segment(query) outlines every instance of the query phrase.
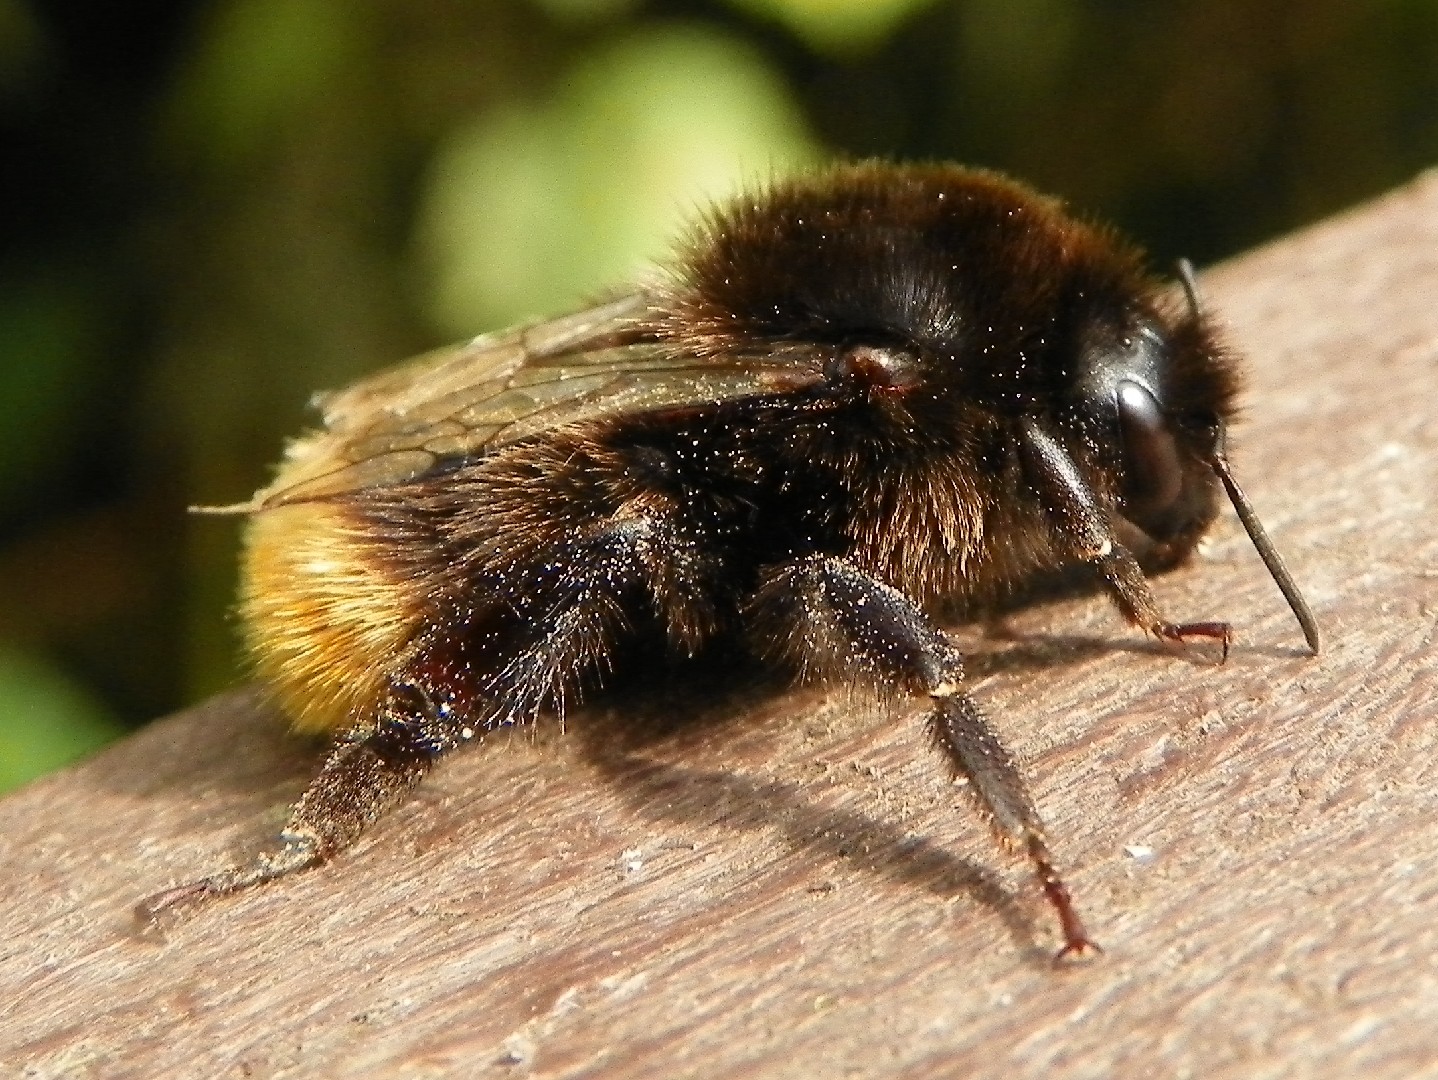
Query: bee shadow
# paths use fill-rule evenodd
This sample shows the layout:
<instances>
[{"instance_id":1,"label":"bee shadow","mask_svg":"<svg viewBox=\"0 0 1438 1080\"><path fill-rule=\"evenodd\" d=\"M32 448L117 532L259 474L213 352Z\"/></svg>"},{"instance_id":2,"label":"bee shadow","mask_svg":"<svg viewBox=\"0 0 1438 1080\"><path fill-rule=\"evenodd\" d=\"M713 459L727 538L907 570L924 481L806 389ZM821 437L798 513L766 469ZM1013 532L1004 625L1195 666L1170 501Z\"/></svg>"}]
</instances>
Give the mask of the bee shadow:
<instances>
[{"instance_id":1,"label":"bee shadow","mask_svg":"<svg viewBox=\"0 0 1438 1080\"><path fill-rule=\"evenodd\" d=\"M1011 889L997 871L984 862L960 856L894 823L857 811L819 805L804 782L712 767L716 747L741 738L752 745L752 726L784 723L786 712L806 712L820 696L790 690L786 682L742 661L731 658L656 681L652 670L643 688L620 687L607 695L604 708L587 711L565 737L578 741L579 751L637 816L657 823L708 826L774 835L791 854L814 861L819 892L830 886L822 880L825 865L846 867L947 900L962 896L995 915L1026 961L1047 967L1051 954L1038 942L1037 894ZM930 752L927 738L922 737L922 706L916 701L913 707L894 710L902 722L914 723L916 753ZM1040 656L1016 662L1034 667L1057 663L1043 647ZM992 850L996 864L1005 859L997 845ZM1088 651L1065 648L1064 658L1080 652ZM1017 646L1004 654L1025 651Z\"/></svg>"}]
</instances>

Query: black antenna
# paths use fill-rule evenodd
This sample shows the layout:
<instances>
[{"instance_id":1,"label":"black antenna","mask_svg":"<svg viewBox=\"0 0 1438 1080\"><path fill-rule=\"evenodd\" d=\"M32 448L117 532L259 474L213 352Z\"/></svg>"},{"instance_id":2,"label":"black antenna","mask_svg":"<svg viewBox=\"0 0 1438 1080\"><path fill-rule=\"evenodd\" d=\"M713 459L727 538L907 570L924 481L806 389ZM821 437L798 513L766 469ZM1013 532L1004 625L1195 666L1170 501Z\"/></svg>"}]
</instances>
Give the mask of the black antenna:
<instances>
[{"instance_id":1,"label":"black antenna","mask_svg":"<svg viewBox=\"0 0 1438 1080\"><path fill-rule=\"evenodd\" d=\"M1314 655L1320 652L1320 635L1316 620L1280 553L1276 549L1246 496L1232 475L1226 456L1224 429L1220 426L1211 464L1222 483L1250 539L1293 612L1303 632L1306 642Z\"/></svg>"},{"instance_id":2,"label":"black antenna","mask_svg":"<svg viewBox=\"0 0 1438 1080\"><path fill-rule=\"evenodd\" d=\"M1176 267L1178 279L1182 286L1191 311L1195 318L1200 318L1203 314L1203 306L1198 289L1194 267L1188 258L1180 258L1177 262Z\"/></svg>"}]
</instances>

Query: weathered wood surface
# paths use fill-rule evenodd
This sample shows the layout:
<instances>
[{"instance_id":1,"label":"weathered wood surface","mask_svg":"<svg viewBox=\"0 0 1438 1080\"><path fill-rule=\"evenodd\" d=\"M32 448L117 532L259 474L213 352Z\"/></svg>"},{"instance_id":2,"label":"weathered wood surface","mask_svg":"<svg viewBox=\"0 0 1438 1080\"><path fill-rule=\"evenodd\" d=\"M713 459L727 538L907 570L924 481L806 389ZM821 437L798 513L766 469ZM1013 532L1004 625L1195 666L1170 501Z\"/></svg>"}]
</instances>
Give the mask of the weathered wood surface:
<instances>
[{"instance_id":1,"label":"weathered wood surface","mask_svg":"<svg viewBox=\"0 0 1438 1080\"><path fill-rule=\"evenodd\" d=\"M0 1076L706 1076L1407 1076L1438 1073L1438 719L1433 668L1438 566L1432 503L1438 440L1438 174L1374 204L1219 268L1204 284L1252 362L1249 419L1234 450L1235 466L1321 617L1328 649L1311 660L1282 601L1232 519L1197 563L1159 581L1160 598L1177 618L1231 618L1240 635L1226 667L1172 657L1126 630L1101 598L1055 600L1016 615L1012 641L957 630L972 649L978 695L1026 763L1061 860L1106 957L1071 971L1049 967L1055 932L1023 866L997 852L929 750L915 709L885 719L814 691L770 697L750 688L708 704L707 721L654 737L628 739L628 704L576 716L569 733L502 739L447 766L352 853L318 871L194 914L156 944L133 937L128 915L136 897L215 867L274 829L316 760L243 691L168 719L85 765L30 787L0 804L4 946L0 966ZM694 708L670 690L649 711Z\"/></svg>"}]
</instances>

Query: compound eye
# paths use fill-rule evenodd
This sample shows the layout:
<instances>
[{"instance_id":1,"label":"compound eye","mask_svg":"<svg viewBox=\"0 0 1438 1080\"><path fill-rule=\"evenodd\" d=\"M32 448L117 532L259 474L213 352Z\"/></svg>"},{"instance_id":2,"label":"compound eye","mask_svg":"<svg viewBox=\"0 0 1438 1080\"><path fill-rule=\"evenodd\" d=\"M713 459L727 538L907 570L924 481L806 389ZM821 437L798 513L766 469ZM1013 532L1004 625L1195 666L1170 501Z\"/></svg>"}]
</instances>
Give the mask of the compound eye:
<instances>
[{"instance_id":1,"label":"compound eye","mask_svg":"<svg viewBox=\"0 0 1438 1080\"><path fill-rule=\"evenodd\" d=\"M1125 474L1124 491L1128 508L1141 515L1159 513L1171 506L1178 498L1182 490L1183 472L1179 451L1168 420L1154 395L1145 387L1135 381L1123 380L1117 384L1116 401L1123 447Z\"/></svg>"}]
</instances>

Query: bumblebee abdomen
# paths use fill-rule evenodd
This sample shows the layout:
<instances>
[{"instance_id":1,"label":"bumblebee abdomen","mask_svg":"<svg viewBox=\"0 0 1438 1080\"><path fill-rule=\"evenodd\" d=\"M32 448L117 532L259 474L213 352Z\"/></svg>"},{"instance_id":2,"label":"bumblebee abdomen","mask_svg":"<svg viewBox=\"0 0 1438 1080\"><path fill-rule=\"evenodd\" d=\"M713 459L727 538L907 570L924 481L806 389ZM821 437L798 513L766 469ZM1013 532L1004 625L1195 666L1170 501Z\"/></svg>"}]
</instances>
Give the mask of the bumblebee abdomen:
<instances>
[{"instance_id":1,"label":"bumblebee abdomen","mask_svg":"<svg viewBox=\"0 0 1438 1080\"><path fill-rule=\"evenodd\" d=\"M311 502L282 505L257 511L250 519L242 574L241 611L250 650L259 676L271 686L297 730L335 731L365 720L387 688L388 679L406 660L420 615L409 592L384 565L351 509L340 503Z\"/></svg>"}]
</instances>

